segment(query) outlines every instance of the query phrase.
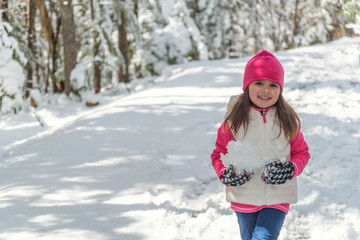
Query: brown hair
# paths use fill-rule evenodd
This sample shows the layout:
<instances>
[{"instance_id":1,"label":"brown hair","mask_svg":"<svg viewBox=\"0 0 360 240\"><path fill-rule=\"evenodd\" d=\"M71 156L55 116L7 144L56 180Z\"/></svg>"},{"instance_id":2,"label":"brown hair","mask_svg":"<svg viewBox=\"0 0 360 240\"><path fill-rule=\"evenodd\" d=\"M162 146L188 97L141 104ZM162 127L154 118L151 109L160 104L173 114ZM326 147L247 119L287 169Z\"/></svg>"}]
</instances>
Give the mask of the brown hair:
<instances>
[{"instance_id":1,"label":"brown hair","mask_svg":"<svg viewBox=\"0 0 360 240\"><path fill-rule=\"evenodd\" d=\"M233 106L230 106L230 110L225 119L225 123L229 123L231 132L232 131L235 135L239 130L242 125L244 128L244 134L246 135L250 120L250 108L252 104L249 95L249 89L247 88L238 98ZM298 115L292 107L286 102L281 93L280 92L279 98L276 104L276 118L278 119L280 130L278 137L280 136L282 131L284 131L285 137L290 141L295 138L298 133L301 124L300 119Z\"/></svg>"}]
</instances>

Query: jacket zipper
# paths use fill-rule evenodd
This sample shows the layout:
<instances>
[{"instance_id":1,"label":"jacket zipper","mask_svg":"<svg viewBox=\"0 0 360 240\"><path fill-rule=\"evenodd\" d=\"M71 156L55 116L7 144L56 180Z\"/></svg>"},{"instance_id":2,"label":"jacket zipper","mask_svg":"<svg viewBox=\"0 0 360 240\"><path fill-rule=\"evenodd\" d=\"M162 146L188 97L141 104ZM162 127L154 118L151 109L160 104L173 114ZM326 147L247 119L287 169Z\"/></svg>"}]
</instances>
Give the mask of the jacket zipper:
<instances>
[{"instance_id":1,"label":"jacket zipper","mask_svg":"<svg viewBox=\"0 0 360 240\"><path fill-rule=\"evenodd\" d=\"M254 106L252 106L253 108L259 112L260 112L260 113L263 118L263 122L266 123L267 123L266 116L267 111L271 109L272 107L267 108L263 108L259 109L261 108L257 108Z\"/></svg>"},{"instance_id":2,"label":"jacket zipper","mask_svg":"<svg viewBox=\"0 0 360 240\"><path fill-rule=\"evenodd\" d=\"M261 114L263 118L263 122L266 123L266 110L264 107L261 112Z\"/></svg>"},{"instance_id":3,"label":"jacket zipper","mask_svg":"<svg viewBox=\"0 0 360 240\"><path fill-rule=\"evenodd\" d=\"M267 124L265 123L267 123L266 114L268 109L263 108L260 112L263 119L264 127L263 131L266 133ZM265 199L266 207L268 204L268 188L269 187L265 186ZM265 133L264 137L265 139L265 144L267 141L267 137ZM266 145L265 147L264 145L265 149L267 149ZM266 155L268 155L267 152Z\"/></svg>"}]
</instances>

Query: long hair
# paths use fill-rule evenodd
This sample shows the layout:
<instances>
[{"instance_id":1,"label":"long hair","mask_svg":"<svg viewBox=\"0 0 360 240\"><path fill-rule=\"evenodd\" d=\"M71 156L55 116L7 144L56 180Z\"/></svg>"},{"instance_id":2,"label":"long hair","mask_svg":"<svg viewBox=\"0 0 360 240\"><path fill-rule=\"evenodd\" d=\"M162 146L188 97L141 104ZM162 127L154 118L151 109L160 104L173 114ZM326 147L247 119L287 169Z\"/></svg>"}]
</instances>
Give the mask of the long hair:
<instances>
[{"instance_id":1,"label":"long hair","mask_svg":"<svg viewBox=\"0 0 360 240\"><path fill-rule=\"evenodd\" d=\"M228 123L233 134L236 135L240 128L240 127L244 127L244 134L245 136L250 122L250 109L252 104L249 95L249 89L247 88L238 98L235 103L231 108L229 112L225 118L225 123ZM280 131L278 137L280 136L282 131L284 131L284 134L287 140L290 141L295 138L299 130L301 125L299 116L291 106L286 102L281 93L280 92L279 98L276 104L276 117L278 121L280 127Z\"/></svg>"},{"instance_id":2,"label":"long hair","mask_svg":"<svg viewBox=\"0 0 360 240\"><path fill-rule=\"evenodd\" d=\"M280 126L280 130L284 132L285 136L289 141L295 138L299 131L301 127L301 124L300 119L298 115L294 109L286 102L282 95L282 93L280 93L279 98L276 104L277 108L276 107L277 112L276 117L278 118ZM279 136L281 133L280 131Z\"/></svg>"},{"instance_id":3,"label":"long hair","mask_svg":"<svg viewBox=\"0 0 360 240\"><path fill-rule=\"evenodd\" d=\"M235 135L236 135L242 125L244 128L244 132L245 136L246 134L250 120L250 111L251 103L249 95L249 91L247 87L244 92L240 95L233 106L230 106L230 110L228 113L225 118L225 123L229 124L231 132Z\"/></svg>"}]
</instances>

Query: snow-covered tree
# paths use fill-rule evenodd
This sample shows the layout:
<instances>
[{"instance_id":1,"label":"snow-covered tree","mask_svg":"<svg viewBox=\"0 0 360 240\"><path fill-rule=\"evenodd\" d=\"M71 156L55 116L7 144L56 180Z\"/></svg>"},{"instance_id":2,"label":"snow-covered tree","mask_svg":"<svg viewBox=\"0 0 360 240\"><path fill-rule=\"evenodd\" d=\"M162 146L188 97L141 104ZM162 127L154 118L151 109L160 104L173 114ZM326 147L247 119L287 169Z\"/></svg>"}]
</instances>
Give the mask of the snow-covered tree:
<instances>
[{"instance_id":1,"label":"snow-covered tree","mask_svg":"<svg viewBox=\"0 0 360 240\"><path fill-rule=\"evenodd\" d=\"M97 0L90 0L92 1L82 3L76 12L78 21L78 34L80 41L80 50L78 58L78 63L71 76L73 88L76 92L90 90L94 89L95 93L99 93L102 87L109 88L117 88L118 83L122 81L128 82L132 76L130 73L130 58L140 40L138 26L134 11L135 7L131 0L121 1L111 1L105 2ZM130 44L131 40L135 43Z\"/></svg>"},{"instance_id":2,"label":"snow-covered tree","mask_svg":"<svg viewBox=\"0 0 360 240\"><path fill-rule=\"evenodd\" d=\"M152 1L146 0L139 0L138 11L138 21L141 28L142 45L142 49L138 49L134 56L133 63L142 72L141 76L153 74L159 74L167 65L186 62L189 60L208 59L207 50L199 31L190 15L189 11L184 0L172 0L166 1L156 0Z\"/></svg>"},{"instance_id":3,"label":"snow-covered tree","mask_svg":"<svg viewBox=\"0 0 360 240\"><path fill-rule=\"evenodd\" d=\"M201 0L196 2L198 3L193 9L194 13L196 10L195 20L198 27L202 35L208 50L210 59L216 59L226 57L230 46L231 38L231 34L229 34L234 23L231 19L231 16L233 8L233 1L211 0Z\"/></svg>"},{"instance_id":4,"label":"snow-covered tree","mask_svg":"<svg viewBox=\"0 0 360 240\"><path fill-rule=\"evenodd\" d=\"M1 24L1 67L9 65L9 69L20 67L18 72L27 71L26 83L22 83L24 75L19 74L11 81L3 74L10 74L6 71L1 73L1 94L0 101L1 111L6 112L18 110L33 88L39 89L42 94L63 93L65 84L66 95L71 91L82 96L108 90L115 92L128 82L137 78L158 75L169 65L195 60L202 60L251 55L263 49L275 51L334 40L343 35L345 24L356 19L360 11L359 0L231 0L227 1L215 0L67 0L56 1L51 0L5 0L3 6L2 18L7 20ZM76 53L75 46L78 47L76 64L70 75L70 85L65 83L72 66L68 65L70 53ZM73 13L75 21L66 23L67 16ZM24 93L20 90L25 84ZM73 29L71 36L66 35Z\"/></svg>"},{"instance_id":5,"label":"snow-covered tree","mask_svg":"<svg viewBox=\"0 0 360 240\"><path fill-rule=\"evenodd\" d=\"M287 3L295 7L293 12L290 16L294 18L293 25L292 44L289 46L295 47L320 43L339 38L341 34L336 37L333 36L344 27L346 19L342 18L338 14L342 6L342 2L335 0L308 0L304 1L294 0Z\"/></svg>"},{"instance_id":6,"label":"snow-covered tree","mask_svg":"<svg viewBox=\"0 0 360 240\"><path fill-rule=\"evenodd\" d=\"M15 113L21 109L23 105L23 98L22 96L24 83L26 78L22 65L25 65L27 61L24 56L24 54L20 51L18 43L14 37L10 37L8 33L12 31L12 28L8 22L2 22L0 19L0 88L0 114L4 114L12 112L16 112ZM16 55L17 60L13 59Z\"/></svg>"},{"instance_id":7,"label":"snow-covered tree","mask_svg":"<svg viewBox=\"0 0 360 240\"><path fill-rule=\"evenodd\" d=\"M236 6L232 8L232 32L234 41L232 41L232 49L242 55L253 54L262 49L266 49L275 51L332 40L344 27L346 20L339 14L342 4L336 0L307 0L303 1L297 0L291 0L287 1L283 0L262 0L248 1L235 1Z\"/></svg>"},{"instance_id":8,"label":"snow-covered tree","mask_svg":"<svg viewBox=\"0 0 360 240\"><path fill-rule=\"evenodd\" d=\"M360 18L360 0L344 0L344 4L342 9L342 13L348 17L349 21L349 22L354 23Z\"/></svg>"}]
</instances>

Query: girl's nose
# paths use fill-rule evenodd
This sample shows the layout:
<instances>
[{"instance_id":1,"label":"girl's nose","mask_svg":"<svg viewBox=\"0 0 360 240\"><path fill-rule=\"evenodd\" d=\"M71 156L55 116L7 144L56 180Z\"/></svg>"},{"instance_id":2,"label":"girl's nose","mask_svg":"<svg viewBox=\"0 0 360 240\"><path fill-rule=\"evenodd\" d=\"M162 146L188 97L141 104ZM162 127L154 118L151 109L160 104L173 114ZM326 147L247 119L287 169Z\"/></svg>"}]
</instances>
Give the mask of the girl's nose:
<instances>
[{"instance_id":1,"label":"girl's nose","mask_svg":"<svg viewBox=\"0 0 360 240\"><path fill-rule=\"evenodd\" d=\"M268 87L264 87L263 89L263 93L264 92L266 93L270 91L270 88Z\"/></svg>"}]
</instances>

